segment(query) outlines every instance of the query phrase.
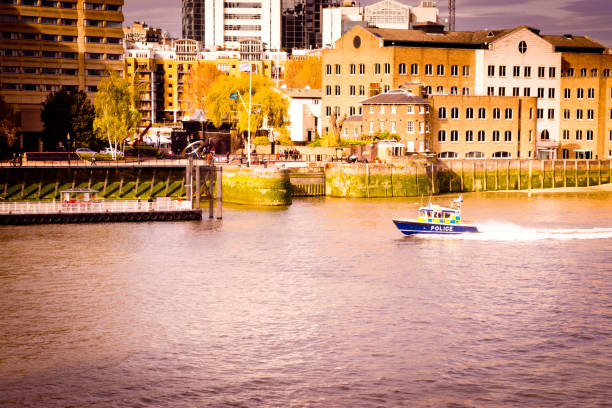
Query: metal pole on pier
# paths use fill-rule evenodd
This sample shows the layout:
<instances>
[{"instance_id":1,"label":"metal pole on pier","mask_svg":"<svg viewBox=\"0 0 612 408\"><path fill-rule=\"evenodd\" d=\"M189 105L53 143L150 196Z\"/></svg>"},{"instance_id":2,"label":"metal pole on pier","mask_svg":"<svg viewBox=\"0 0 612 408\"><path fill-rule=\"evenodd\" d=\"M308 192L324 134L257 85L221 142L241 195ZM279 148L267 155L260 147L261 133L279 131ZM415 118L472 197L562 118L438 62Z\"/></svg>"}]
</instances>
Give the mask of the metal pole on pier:
<instances>
[{"instance_id":1,"label":"metal pole on pier","mask_svg":"<svg viewBox=\"0 0 612 408\"><path fill-rule=\"evenodd\" d=\"M222 219L222 168L224 167L220 166L217 169L217 178L216 182L217 196L217 219Z\"/></svg>"},{"instance_id":2,"label":"metal pole on pier","mask_svg":"<svg viewBox=\"0 0 612 408\"><path fill-rule=\"evenodd\" d=\"M197 162L196 161L195 170L196 186L195 193L196 191L195 204L195 209L199 210L200 208L201 192L201 168Z\"/></svg>"},{"instance_id":3,"label":"metal pole on pier","mask_svg":"<svg viewBox=\"0 0 612 408\"><path fill-rule=\"evenodd\" d=\"M208 167L209 195L209 217L211 220L214 216L214 207L213 188L213 184L215 167L216 166L212 165Z\"/></svg>"}]
</instances>

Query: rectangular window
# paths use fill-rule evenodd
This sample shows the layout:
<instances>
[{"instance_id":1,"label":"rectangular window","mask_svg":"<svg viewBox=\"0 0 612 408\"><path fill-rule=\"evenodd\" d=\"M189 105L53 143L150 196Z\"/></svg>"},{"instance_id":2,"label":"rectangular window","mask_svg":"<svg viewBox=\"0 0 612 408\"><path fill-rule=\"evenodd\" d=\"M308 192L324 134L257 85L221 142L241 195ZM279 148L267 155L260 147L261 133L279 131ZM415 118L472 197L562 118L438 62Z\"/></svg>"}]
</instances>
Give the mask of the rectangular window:
<instances>
[{"instance_id":1,"label":"rectangular window","mask_svg":"<svg viewBox=\"0 0 612 408\"><path fill-rule=\"evenodd\" d=\"M359 88L359 95L361 96L365 95L365 87L364 85L360 85Z\"/></svg>"},{"instance_id":2,"label":"rectangular window","mask_svg":"<svg viewBox=\"0 0 612 408\"><path fill-rule=\"evenodd\" d=\"M525 87L523 91L525 97L529 97L530 95L530 89L532 88L526 87Z\"/></svg>"},{"instance_id":3,"label":"rectangular window","mask_svg":"<svg viewBox=\"0 0 612 408\"><path fill-rule=\"evenodd\" d=\"M577 111L576 109L576 119L578 120L582 120L583 118L583 111L582 109L578 109Z\"/></svg>"},{"instance_id":4,"label":"rectangular window","mask_svg":"<svg viewBox=\"0 0 612 408\"><path fill-rule=\"evenodd\" d=\"M404 63L400 63L398 69L398 74L401 75L406 75L407 71L406 68L406 64Z\"/></svg>"},{"instance_id":5,"label":"rectangular window","mask_svg":"<svg viewBox=\"0 0 612 408\"><path fill-rule=\"evenodd\" d=\"M544 109L540 108L538 108L537 111L537 119L543 119L544 115Z\"/></svg>"},{"instance_id":6,"label":"rectangular window","mask_svg":"<svg viewBox=\"0 0 612 408\"><path fill-rule=\"evenodd\" d=\"M498 130L494 130L492 133L492 141L495 142L499 142L500 140L500 132Z\"/></svg>"},{"instance_id":7,"label":"rectangular window","mask_svg":"<svg viewBox=\"0 0 612 408\"><path fill-rule=\"evenodd\" d=\"M459 66L457 65L451 65L451 75L454 76L458 76L459 74Z\"/></svg>"},{"instance_id":8,"label":"rectangular window","mask_svg":"<svg viewBox=\"0 0 612 408\"><path fill-rule=\"evenodd\" d=\"M330 64L326 64L326 75L331 75L332 73L332 68Z\"/></svg>"},{"instance_id":9,"label":"rectangular window","mask_svg":"<svg viewBox=\"0 0 612 408\"><path fill-rule=\"evenodd\" d=\"M380 74L381 72L381 65L379 63L375 63L377 64L374 64L374 73L376 74Z\"/></svg>"},{"instance_id":10,"label":"rectangular window","mask_svg":"<svg viewBox=\"0 0 612 408\"><path fill-rule=\"evenodd\" d=\"M498 96L505 96L505 87L499 87L498 92Z\"/></svg>"},{"instance_id":11,"label":"rectangular window","mask_svg":"<svg viewBox=\"0 0 612 408\"><path fill-rule=\"evenodd\" d=\"M554 99L555 97L555 88L549 88L548 93L548 98Z\"/></svg>"},{"instance_id":12,"label":"rectangular window","mask_svg":"<svg viewBox=\"0 0 612 408\"><path fill-rule=\"evenodd\" d=\"M393 105L391 107L391 114L396 114L396 107L397 106Z\"/></svg>"},{"instance_id":13,"label":"rectangular window","mask_svg":"<svg viewBox=\"0 0 612 408\"><path fill-rule=\"evenodd\" d=\"M341 89L340 85L336 85L335 88L335 95L337 96L341 95Z\"/></svg>"},{"instance_id":14,"label":"rectangular window","mask_svg":"<svg viewBox=\"0 0 612 408\"><path fill-rule=\"evenodd\" d=\"M506 75L506 66L502 65L500 67L499 65L499 70L498 70L500 78L501 77L505 77Z\"/></svg>"},{"instance_id":15,"label":"rectangular window","mask_svg":"<svg viewBox=\"0 0 612 408\"><path fill-rule=\"evenodd\" d=\"M488 87L487 90L487 96L494 96L494 87Z\"/></svg>"},{"instance_id":16,"label":"rectangular window","mask_svg":"<svg viewBox=\"0 0 612 408\"><path fill-rule=\"evenodd\" d=\"M328 95L328 96L332 94L332 89L331 85L326 85L326 95Z\"/></svg>"},{"instance_id":17,"label":"rectangular window","mask_svg":"<svg viewBox=\"0 0 612 408\"><path fill-rule=\"evenodd\" d=\"M432 64L426 64L425 67L425 75L429 76L433 75L433 68Z\"/></svg>"},{"instance_id":18,"label":"rectangular window","mask_svg":"<svg viewBox=\"0 0 612 408\"><path fill-rule=\"evenodd\" d=\"M486 136L485 131L481 130L479 131L478 132L478 142L485 142L486 140Z\"/></svg>"},{"instance_id":19,"label":"rectangular window","mask_svg":"<svg viewBox=\"0 0 612 408\"><path fill-rule=\"evenodd\" d=\"M549 120L553 120L555 117L555 109L551 108L552 109L548 109L548 118Z\"/></svg>"},{"instance_id":20,"label":"rectangular window","mask_svg":"<svg viewBox=\"0 0 612 408\"><path fill-rule=\"evenodd\" d=\"M538 67L538 77L541 78L545 77L545 67Z\"/></svg>"},{"instance_id":21,"label":"rectangular window","mask_svg":"<svg viewBox=\"0 0 612 408\"><path fill-rule=\"evenodd\" d=\"M567 99L571 98L571 89L567 88L565 88L564 91L564 98Z\"/></svg>"},{"instance_id":22,"label":"rectangular window","mask_svg":"<svg viewBox=\"0 0 612 408\"><path fill-rule=\"evenodd\" d=\"M414 133L414 122L412 121L408 121L407 124L407 133L412 134Z\"/></svg>"},{"instance_id":23,"label":"rectangular window","mask_svg":"<svg viewBox=\"0 0 612 408\"><path fill-rule=\"evenodd\" d=\"M515 77L519 77L520 75L520 66L514 66L513 69L513 76Z\"/></svg>"},{"instance_id":24,"label":"rectangular window","mask_svg":"<svg viewBox=\"0 0 612 408\"><path fill-rule=\"evenodd\" d=\"M587 112L587 119L589 120L593 120L594 118L594 110L592 109L588 109Z\"/></svg>"},{"instance_id":25,"label":"rectangular window","mask_svg":"<svg viewBox=\"0 0 612 408\"><path fill-rule=\"evenodd\" d=\"M440 76L444 76L445 74L445 66L441 64L437 65L437 75Z\"/></svg>"},{"instance_id":26,"label":"rectangular window","mask_svg":"<svg viewBox=\"0 0 612 408\"><path fill-rule=\"evenodd\" d=\"M418 64L413 63L415 64L411 64L411 75L418 75L419 71L418 66Z\"/></svg>"},{"instance_id":27,"label":"rectangular window","mask_svg":"<svg viewBox=\"0 0 612 408\"><path fill-rule=\"evenodd\" d=\"M122 26L122 22L120 21L115 21L107 20L106 23L106 28L121 28Z\"/></svg>"},{"instance_id":28,"label":"rectangular window","mask_svg":"<svg viewBox=\"0 0 612 408\"><path fill-rule=\"evenodd\" d=\"M62 54L62 58L67 59L77 59L77 53L75 52L63 52Z\"/></svg>"},{"instance_id":29,"label":"rectangular window","mask_svg":"<svg viewBox=\"0 0 612 408\"><path fill-rule=\"evenodd\" d=\"M529 66L525 66L524 69L524 77L528 78L529 77L531 76L531 67Z\"/></svg>"},{"instance_id":30,"label":"rectangular window","mask_svg":"<svg viewBox=\"0 0 612 408\"><path fill-rule=\"evenodd\" d=\"M384 74L391 74L391 64L389 63L385 63L384 66Z\"/></svg>"},{"instance_id":31,"label":"rectangular window","mask_svg":"<svg viewBox=\"0 0 612 408\"><path fill-rule=\"evenodd\" d=\"M505 139L504 137L505 142L511 142L512 140L512 132L510 131L506 131L505 134Z\"/></svg>"},{"instance_id":32,"label":"rectangular window","mask_svg":"<svg viewBox=\"0 0 612 408\"><path fill-rule=\"evenodd\" d=\"M341 73L341 68L340 64L335 64L335 75L340 75Z\"/></svg>"},{"instance_id":33,"label":"rectangular window","mask_svg":"<svg viewBox=\"0 0 612 408\"><path fill-rule=\"evenodd\" d=\"M354 85L350 85L349 90L349 95L354 96L356 93L356 87Z\"/></svg>"},{"instance_id":34,"label":"rectangular window","mask_svg":"<svg viewBox=\"0 0 612 408\"><path fill-rule=\"evenodd\" d=\"M390 132L393 134L397 133L396 132L396 123L395 121L391 121L391 128Z\"/></svg>"},{"instance_id":35,"label":"rectangular window","mask_svg":"<svg viewBox=\"0 0 612 408\"><path fill-rule=\"evenodd\" d=\"M369 132L370 134L374 133L374 123L372 120L369 124Z\"/></svg>"},{"instance_id":36,"label":"rectangular window","mask_svg":"<svg viewBox=\"0 0 612 408\"><path fill-rule=\"evenodd\" d=\"M593 139L593 131L591 130L587 130L586 135L586 140L592 141Z\"/></svg>"},{"instance_id":37,"label":"rectangular window","mask_svg":"<svg viewBox=\"0 0 612 408\"><path fill-rule=\"evenodd\" d=\"M495 74L495 66L493 65L489 65L488 68L488 76L494 76Z\"/></svg>"},{"instance_id":38,"label":"rectangular window","mask_svg":"<svg viewBox=\"0 0 612 408\"><path fill-rule=\"evenodd\" d=\"M595 95L595 91L594 88L589 88L587 92L588 95L587 95L589 99L594 99Z\"/></svg>"},{"instance_id":39,"label":"rectangular window","mask_svg":"<svg viewBox=\"0 0 612 408\"><path fill-rule=\"evenodd\" d=\"M414 106L412 105L408 105L407 108L407 114L413 114L414 112ZM612 113L612 110L611 111Z\"/></svg>"},{"instance_id":40,"label":"rectangular window","mask_svg":"<svg viewBox=\"0 0 612 408\"><path fill-rule=\"evenodd\" d=\"M356 75L356 65L354 64L350 64L350 75Z\"/></svg>"},{"instance_id":41,"label":"rectangular window","mask_svg":"<svg viewBox=\"0 0 612 408\"><path fill-rule=\"evenodd\" d=\"M565 120L569 120L570 118L570 110L568 109L564 109L563 112L563 119Z\"/></svg>"},{"instance_id":42,"label":"rectangular window","mask_svg":"<svg viewBox=\"0 0 612 408\"><path fill-rule=\"evenodd\" d=\"M538 88L538 98L544 98L545 92L544 88Z\"/></svg>"},{"instance_id":43,"label":"rectangular window","mask_svg":"<svg viewBox=\"0 0 612 408\"><path fill-rule=\"evenodd\" d=\"M556 68L554 67L550 67L549 70L549 78L553 78L556 77Z\"/></svg>"},{"instance_id":44,"label":"rectangular window","mask_svg":"<svg viewBox=\"0 0 612 408\"><path fill-rule=\"evenodd\" d=\"M359 75L364 75L365 73L365 64L361 63L363 64L359 64Z\"/></svg>"},{"instance_id":45,"label":"rectangular window","mask_svg":"<svg viewBox=\"0 0 612 408\"><path fill-rule=\"evenodd\" d=\"M520 96L520 88L518 87L514 87L513 90L513 96L516 97Z\"/></svg>"},{"instance_id":46,"label":"rectangular window","mask_svg":"<svg viewBox=\"0 0 612 408\"><path fill-rule=\"evenodd\" d=\"M462 69L463 76L469 76L470 74L470 66L466 65L464 65Z\"/></svg>"}]
</instances>

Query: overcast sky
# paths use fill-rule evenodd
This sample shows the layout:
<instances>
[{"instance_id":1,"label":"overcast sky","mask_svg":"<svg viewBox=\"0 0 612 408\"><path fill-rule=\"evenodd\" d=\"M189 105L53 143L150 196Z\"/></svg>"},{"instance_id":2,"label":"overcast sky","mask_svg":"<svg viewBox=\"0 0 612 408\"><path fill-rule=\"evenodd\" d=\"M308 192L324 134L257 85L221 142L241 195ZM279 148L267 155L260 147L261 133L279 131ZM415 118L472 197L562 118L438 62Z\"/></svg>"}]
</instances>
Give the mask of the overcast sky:
<instances>
[{"instance_id":1,"label":"overcast sky","mask_svg":"<svg viewBox=\"0 0 612 408\"><path fill-rule=\"evenodd\" d=\"M587 35L609 47L612 47L612 0L456 0L456 27L458 31L485 29L496 29L527 25L541 30L542 34L562 34ZM145 21L151 26L165 29L175 36L181 36L181 0L126 0L123 9L126 26L131 26L134 21ZM441 18L446 19L448 0L438 0ZM421 0L399 0L408 5L418 5ZM377 0L361 1L361 6L373 3Z\"/></svg>"}]
</instances>

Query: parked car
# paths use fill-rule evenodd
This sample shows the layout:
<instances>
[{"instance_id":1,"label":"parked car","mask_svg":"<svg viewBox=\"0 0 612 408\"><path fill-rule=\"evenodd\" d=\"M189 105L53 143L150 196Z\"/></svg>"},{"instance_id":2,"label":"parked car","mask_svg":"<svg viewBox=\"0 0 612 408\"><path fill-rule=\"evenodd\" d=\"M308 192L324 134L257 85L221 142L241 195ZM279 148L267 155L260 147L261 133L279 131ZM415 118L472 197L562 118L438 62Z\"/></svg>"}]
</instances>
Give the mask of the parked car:
<instances>
[{"instance_id":1,"label":"parked car","mask_svg":"<svg viewBox=\"0 0 612 408\"><path fill-rule=\"evenodd\" d=\"M108 148L106 148L102 150L101 149L100 154L103 154L112 155L114 149ZM116 156L123 156L123 152L122 152L118 150L116 152Z\"/></svg>"},{"instance_id":2,"label":"parked car","mask_svg":"<svg viewBox=\"0 0 612 408\"><path fill-rule=\"evenodd\" d=\"M77 154L92 154L97 153L88 148L77 148L76 151Z\"/></svg>"}]
</instances>

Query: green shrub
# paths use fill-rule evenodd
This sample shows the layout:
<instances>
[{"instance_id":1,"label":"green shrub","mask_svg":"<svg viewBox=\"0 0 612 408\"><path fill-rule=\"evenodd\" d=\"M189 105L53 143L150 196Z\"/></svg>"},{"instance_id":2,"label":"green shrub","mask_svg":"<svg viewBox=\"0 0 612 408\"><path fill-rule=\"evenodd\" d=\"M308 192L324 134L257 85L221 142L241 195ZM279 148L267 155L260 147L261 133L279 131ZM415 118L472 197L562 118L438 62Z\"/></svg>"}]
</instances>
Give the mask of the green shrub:
<instances>
[{"instance_id":1,"label":"green shrub","mask_svg":"<svg viewBox=\"0 0 612 408\"><path fill-rule=\"evenodd\" d=\"M267 136L257 136L259 137L255 137L252 141L252 144L256 146L261 146L270 145L271 142L270 141Z\"/></svg>"},{"instance_id":2,"label":"green shrub","mask_svg":"<svg viewBox=\"0 0 612 408\"><path fill-rule=\"evenodd\" d=\"M140 145L134 146L125 146L125 154L136 155L148 156L157 157L160 153L158 148L154 146Z\"/></svg>"}]
</instances>

